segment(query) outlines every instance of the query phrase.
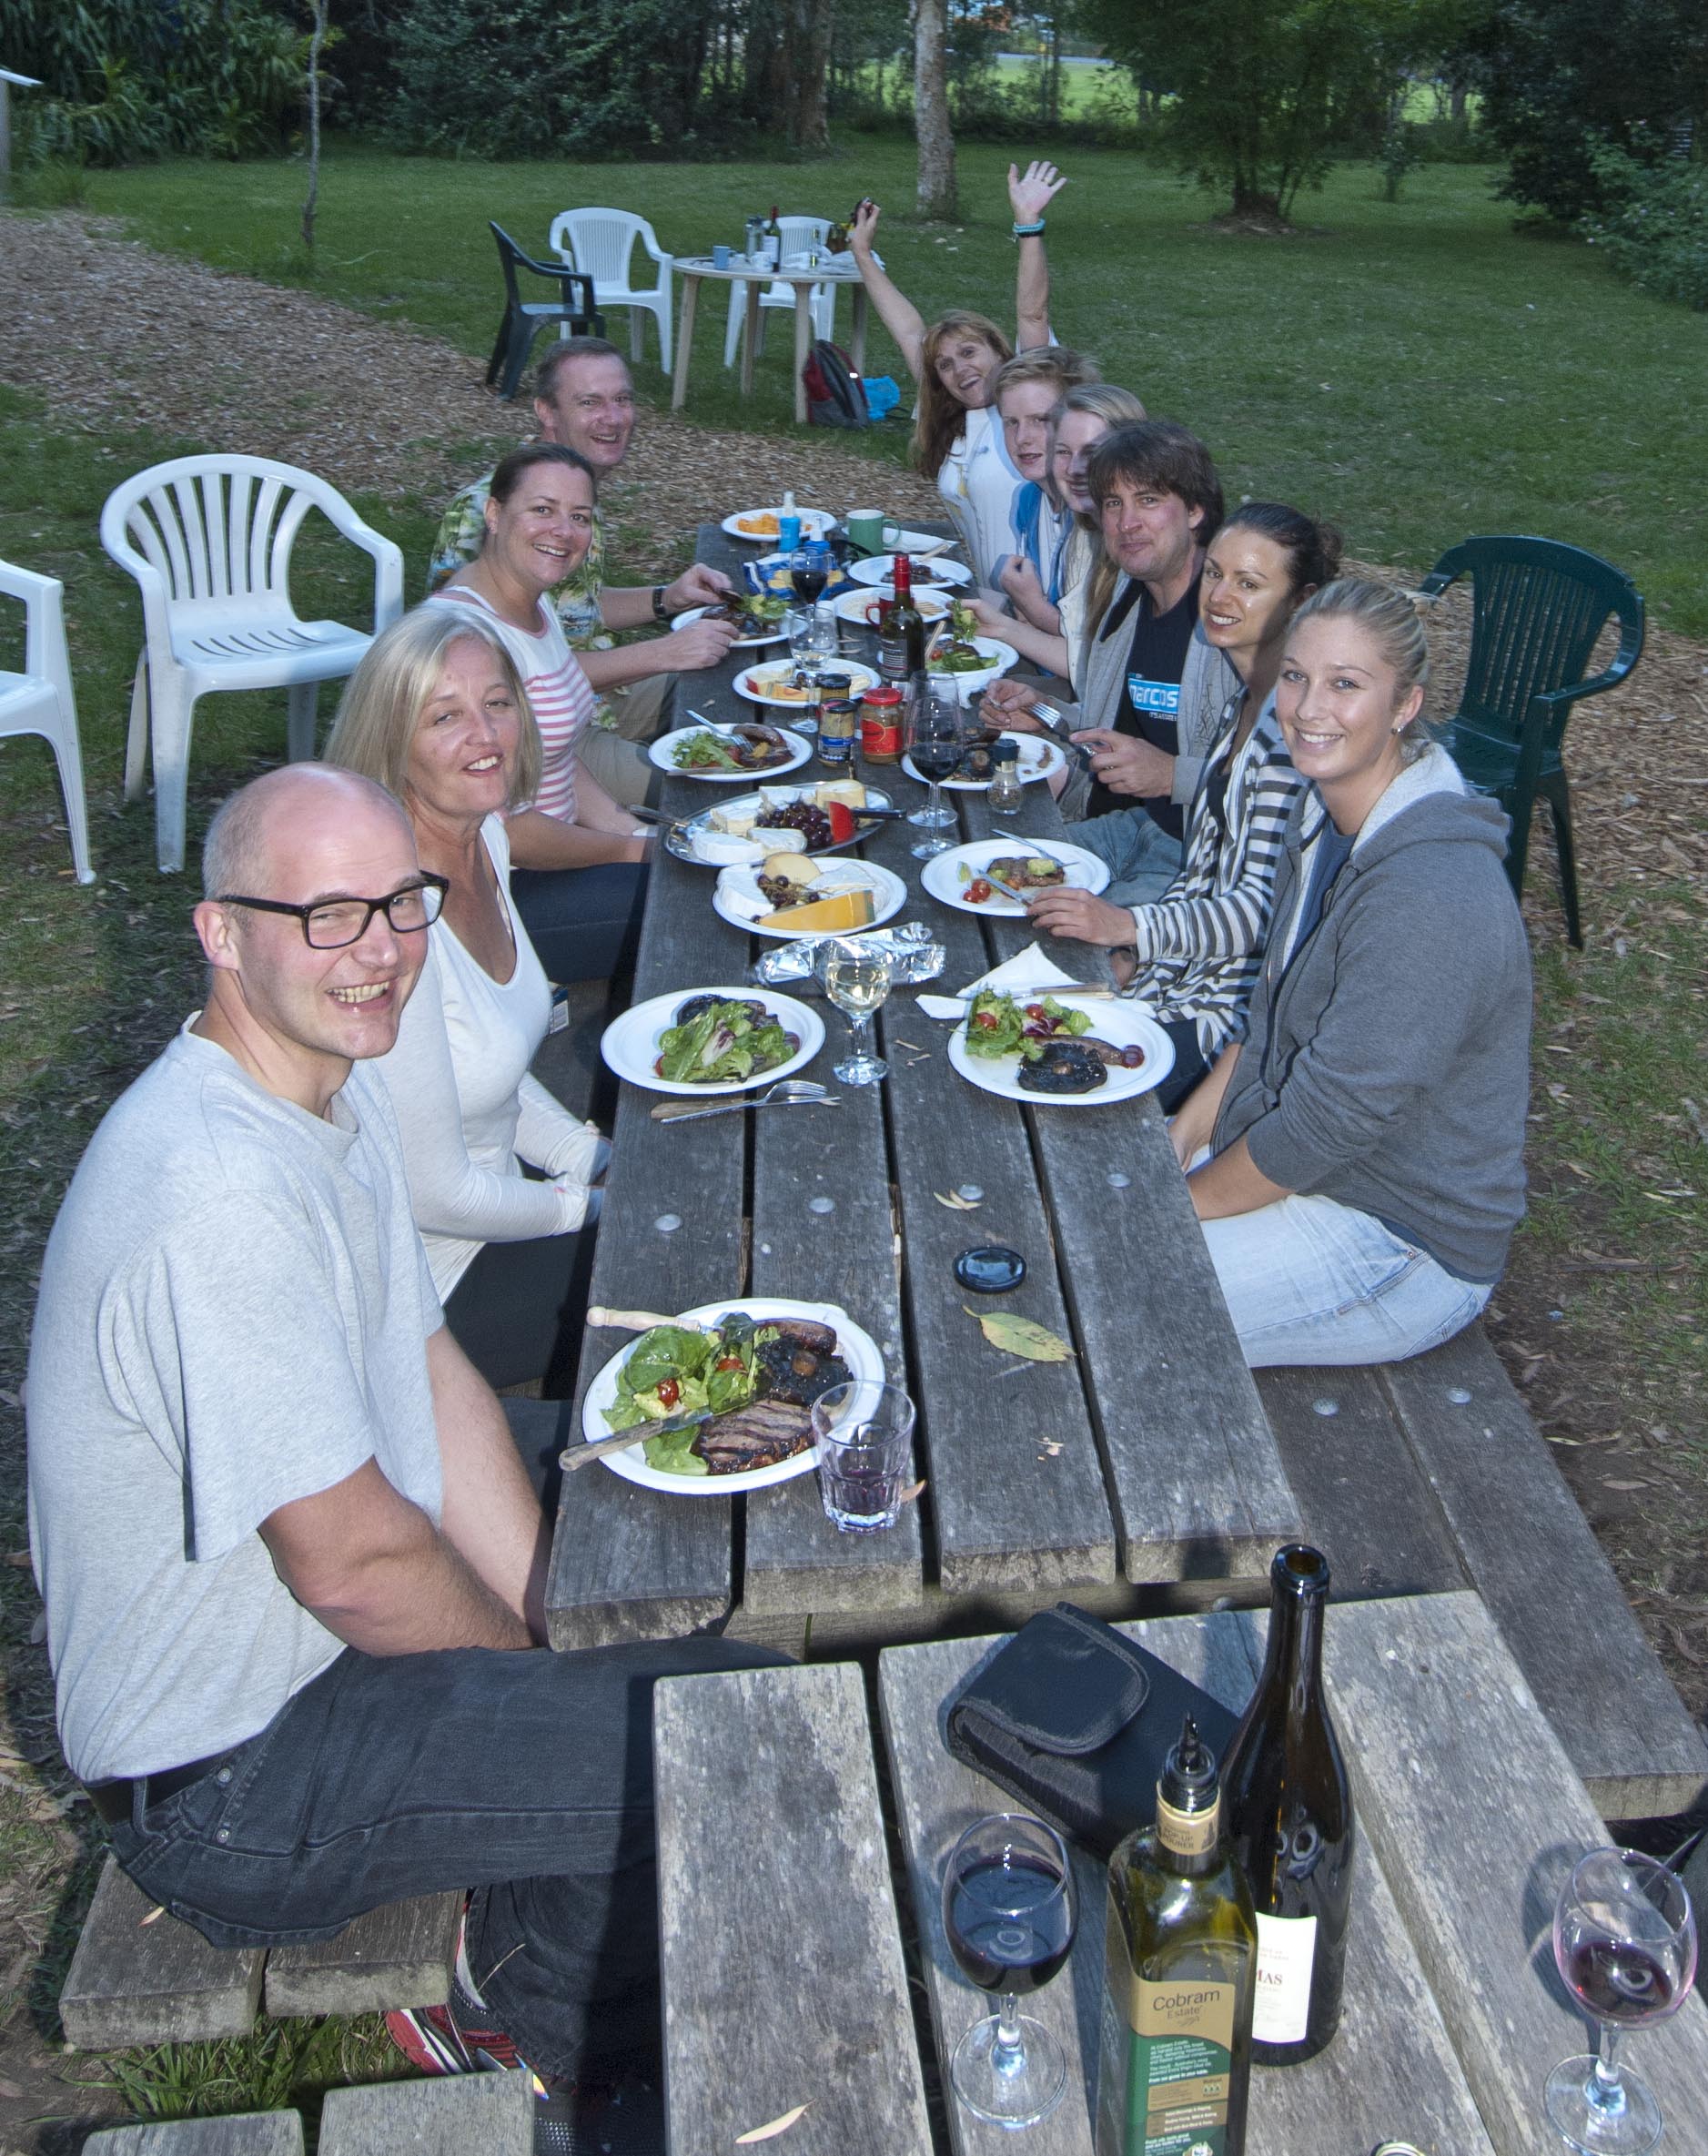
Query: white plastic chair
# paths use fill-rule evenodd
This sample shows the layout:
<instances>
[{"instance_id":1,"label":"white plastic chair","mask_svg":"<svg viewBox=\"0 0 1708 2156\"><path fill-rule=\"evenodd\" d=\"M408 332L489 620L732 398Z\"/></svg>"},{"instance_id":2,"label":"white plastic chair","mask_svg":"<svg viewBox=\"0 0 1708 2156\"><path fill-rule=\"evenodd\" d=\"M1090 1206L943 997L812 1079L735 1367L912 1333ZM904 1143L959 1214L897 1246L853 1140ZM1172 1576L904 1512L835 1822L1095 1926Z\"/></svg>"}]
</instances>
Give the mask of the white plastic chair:
<instances>
[{"instance_id":1,"label":"white plastic chair","mask_svg":"<svg viewBox=\"0 0 1708 2156\"><path fill-rule=\"evenodd\" d=\"M377 633L402 612L402 552L365 523L335 488L306 471L252 456L207 454L175 460L136 473L108 496L99 527L104 549L141 587L146 640L136 674L126 764L126 798L141 795L146 741L151 744L155 777L157 861L163 874L183 868L188 758L193 708L209 692L286 687L289 690L288 739L290 761L313 756L318 683L349 675ZM310 508L318 508L342 536L375 559L373 633L328 620L303 622L292 608L288 587L290 555L299 527Z\"/></svg>"},{"instance_id":2,"label":"white plastic chair","mask_svg":"<svg viewBox=\"0 0 1708 2156\"><path fill-rule=\"evenodd\" d=\"M642 313L652 313L657 323L662 371L671 370L673 258L660 248L652 226L638 215L619 209L592 208L560 212L550 228L549 245L569 266L592 278L597 306L602 312L614 306L630 309L631 353L637 362L642 356L643 336ZM656 284L637 289L631 282L632 258L637 241L659 268Z\"/></svg>"},{"instance_id":3,"label":"white plastic chair","mask_svg":"<svg viewBox=\"0 0 1708 2156\"><path fill-rule=\"evenodd\" d=\"M830 229L830 221L807 216L789 216L777 218L782 236L782 252L783 258L805 254L814 246L823 250ZM723 362L727 369L733 365L740 348L745 316L745 298L748 287L739 280L731 284ZM812 288L810 303L815 338L834 339L836 289L834 283L817 283ZM762 291L759 300L758 343L763 350L766 310L784 309L793 314L794 288L779 279Z\"/></svg>"},{"instance_id":4,"label":"white plastic chair","mask_svg":"<svg viewBox=\"0 0 1708 2156\"><path fill-rule=\"evenodd\" d=\"M73 860L78 882L87 884L96 880L89 855L82 762L67 647L63 624L63 586L57 580L0 562L0 593L24 602L26 612L25 672L0 671L0 738L29 734L44 735L53 748L66 805Z\"/></svg>"}]
</instances>

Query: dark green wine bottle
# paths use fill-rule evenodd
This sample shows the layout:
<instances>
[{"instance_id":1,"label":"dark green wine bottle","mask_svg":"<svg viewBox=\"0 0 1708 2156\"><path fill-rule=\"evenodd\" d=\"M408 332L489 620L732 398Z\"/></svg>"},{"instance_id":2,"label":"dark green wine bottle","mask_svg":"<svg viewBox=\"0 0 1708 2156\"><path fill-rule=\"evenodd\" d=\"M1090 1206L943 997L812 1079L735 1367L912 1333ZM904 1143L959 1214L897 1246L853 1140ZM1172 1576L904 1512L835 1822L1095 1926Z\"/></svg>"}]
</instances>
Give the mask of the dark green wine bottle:
<instances>
[{"instance_id":1,"label":"dark green wine bottle","mask_svg":"<svg viewBox=\"0 0 1708 2156\"><path fill-rule=\"evenodd\" d=\"M1252 1890L1259 1942L1253 2053L1261 2065L1289 2065L1314 2057L1329 2044L1339 2023L1352 1884L1353 1814L1348 1777L1324 1693L1321 1667L1322 1625L1331 1580L1323 1554L1302 1544L1278 1550L1271 1567L1272 1600L1264 1670L1225 1757L1222 1779L1228 1834Z\"/></svg>"},{"instance_id":2,"label":"dark green wine bottle","mask_svg":"<svg viewBox=\"0 0 1708 2156\"><path fill-rule=\"evenodd\" d=\"M1216 1763L1188 1716L1157 1786L1157 1823L1126 1837L1110 1859L1104 1991L1096 2125L1096 2156L1169 2156L1185 2148L1211 2156L1244 2156L1257 1934L1250 1894L1223 1834Z\"/></svg>"}]
</instances>

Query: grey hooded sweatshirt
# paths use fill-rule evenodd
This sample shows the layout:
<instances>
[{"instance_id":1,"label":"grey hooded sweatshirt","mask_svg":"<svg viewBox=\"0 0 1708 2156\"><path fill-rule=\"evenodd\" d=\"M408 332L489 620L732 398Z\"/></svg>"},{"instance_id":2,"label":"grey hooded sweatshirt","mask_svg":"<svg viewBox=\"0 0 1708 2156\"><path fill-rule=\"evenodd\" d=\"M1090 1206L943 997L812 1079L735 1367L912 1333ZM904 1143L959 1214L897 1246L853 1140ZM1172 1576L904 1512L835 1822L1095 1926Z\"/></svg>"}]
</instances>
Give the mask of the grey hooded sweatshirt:
<instances>
[{"instance_id":1,"label":"grey hooded sweatshirt","mask_svg":"<svg viewBox=\"0 0 1708 2156\"><path fill-rule=\"evenodd\" d=\"M1370 812L1328 896L1315 932L1299 939L1298 913L1327 812L1314 787L1299 797L1278 875L1273 934L1249 1010L1249 1030L1218 1119L1213 1151L1244 1136L1259 1171L1289 1191L1320 1195L1375 1217L1466 1282L1496 1281L1524 1206L1523 1162L1531 1000L1529 946L1502 865L1508 819L1492 801L1470 794L1450 757L1438 746L1400 774Z\"/></svg>"}]
</instances>

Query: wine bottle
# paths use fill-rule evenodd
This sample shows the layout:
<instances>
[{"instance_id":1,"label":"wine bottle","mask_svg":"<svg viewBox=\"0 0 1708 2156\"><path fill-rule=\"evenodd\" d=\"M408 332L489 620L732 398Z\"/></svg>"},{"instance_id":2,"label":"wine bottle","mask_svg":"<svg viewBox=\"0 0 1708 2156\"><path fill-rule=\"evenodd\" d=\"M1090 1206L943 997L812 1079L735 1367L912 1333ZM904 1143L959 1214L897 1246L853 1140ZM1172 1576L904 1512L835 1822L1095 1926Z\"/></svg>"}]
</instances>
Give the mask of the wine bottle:
<instances>
[{"instance_id":1,"label":"wine bottle","mask_svg":"<svg viewBox=\"0 0 1708 2156\"><path fill-rule=\"evenodd\" d=\"M1321 1672L1322 1627L1330 1572L1322 1554L1301 1544L1279 1549L1271 1565L1272 1596L1265 1667L1228 1751L1222 1776L1229 1840L1251 1886L1259 1940L1253 2051L1261 2064L1287 2065L1312 2058L1332 2040L1340 2018L1353 1863L1353 1814L1347 1775L1325 1697Z\"/></svg>"},{"instance_id":2,"label":"wine bottle","mask_svg":"<svg viewBox=\"0 0 1708 2156\"><path fill-rule=\"evenodd\" d=\"M1110 1859L1096 2137L1097 2156L1151 2156L1199 2146L1212 2156L1244 2156L1257 1935L1250 1895L1222 1828L1220 1790L1215 1761L1189 1715L1157 1785L1157 1822L1124 1837Z\"/></svg>"},{"instance_id":3,"label":"wine bottle","mask_svg":"<svg viewBox=\"0 0 1708 2156\"><path fill-rule=\"evenodd\" d=\"M912 593L910 558L899 552L893 559L894 596L881 612L879 670L885 679L895 681L910 680L925 668L926 623Z\"/></svg>"},{"instance_id":4,"label":"wine bottle","mask_svg":"<svg viewBox=\"0 0 1708 2156\"><path fill-rule=\"evenodd\" d=\"M774 271L780 268L783 250L783 238L778 216L778 207L773 204L763 229L762 243L766 252L765 266Z\"/></svg>"}]
</instances>

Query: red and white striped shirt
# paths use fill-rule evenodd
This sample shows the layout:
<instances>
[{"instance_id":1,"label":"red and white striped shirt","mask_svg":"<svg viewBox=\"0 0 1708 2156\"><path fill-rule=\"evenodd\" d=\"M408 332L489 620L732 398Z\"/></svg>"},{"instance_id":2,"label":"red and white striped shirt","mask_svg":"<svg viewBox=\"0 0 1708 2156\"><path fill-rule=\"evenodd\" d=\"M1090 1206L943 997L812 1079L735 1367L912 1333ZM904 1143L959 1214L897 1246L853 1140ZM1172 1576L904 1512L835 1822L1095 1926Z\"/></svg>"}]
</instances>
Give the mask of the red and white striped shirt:
<instances>
[{"instance_id":1,"label":"red and white striped shirt","mask_svg":"<svg viewBox=\"0 0 1708 2156\"><path fill-rule=\"evenodd\" d=\"M460 603L479 606L500 634L515 664L542 743L541 782L534 800L525 805L568 825L575 822L576 744L595 714L595 695L553 610L541 602L541 629L534 633L520 630L502 619L483 595L468 585L452 583L433 595L428 604Z\"/></svg>"}]
</instances>

